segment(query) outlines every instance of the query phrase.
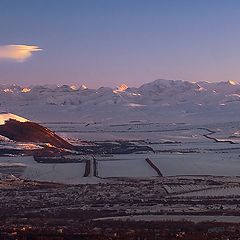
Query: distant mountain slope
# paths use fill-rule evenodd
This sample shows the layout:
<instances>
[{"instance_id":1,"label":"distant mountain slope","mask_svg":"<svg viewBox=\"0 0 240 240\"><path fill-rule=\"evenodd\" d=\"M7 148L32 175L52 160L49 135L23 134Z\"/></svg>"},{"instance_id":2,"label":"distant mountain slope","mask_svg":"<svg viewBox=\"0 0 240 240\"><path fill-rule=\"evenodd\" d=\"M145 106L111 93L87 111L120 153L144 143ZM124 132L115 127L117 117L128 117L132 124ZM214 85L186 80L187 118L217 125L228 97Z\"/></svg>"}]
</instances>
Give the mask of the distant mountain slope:
<instances>
[{"instance_id":1,"label":"distant mountain slope","mask_svg":"<svg viewBox=\"0 0 240 240\"><path fill-rule=\"evenodd\" d=\"M146 120L151 121L168 122L197 121L195 120L211 121L240 120L240 115L236 114L240 111L240 86L237 82L231 81L214 83L206 82L191 82L179 80L164 80L160 79L143 85L138 88L122 85L116 88L102 87L98 89L88 89L85 85L80 87L64 85L59 87L54 85L32 86L25 88L14 85L0 85L0 110L5 111L13 112L27 117L36 121L113 121Z\"/></svg>"}]
</instances>

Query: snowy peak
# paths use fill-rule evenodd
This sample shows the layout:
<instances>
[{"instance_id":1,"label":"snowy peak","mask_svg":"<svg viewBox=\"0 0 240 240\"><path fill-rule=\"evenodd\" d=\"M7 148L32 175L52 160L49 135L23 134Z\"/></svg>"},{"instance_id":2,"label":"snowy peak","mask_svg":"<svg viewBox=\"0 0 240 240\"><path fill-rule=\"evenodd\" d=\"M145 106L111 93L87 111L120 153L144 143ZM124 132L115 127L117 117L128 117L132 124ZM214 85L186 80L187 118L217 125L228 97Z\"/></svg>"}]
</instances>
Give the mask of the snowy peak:
<instances>
[{"instance_id":1,"label":"snowy peak","mask_svg":"<svg viewBox=\"0 0 240 240\"><path fill-rule=\"evenodd\" d=\"M118 88L117 90L120 91L124 91L128 89L128 86L125 84L121 84Z\"/></svg>"},{"instance_id":2,"label":"snowy peak","mask_svg":"<svg viewBox=\"0 0 240 240\"><path fill-rule=\"evenodd\" d=\"M128 89L128 86L124 84L121 84L121 85L116 88L117 89L111 90L115 93L124 92Z\"/></svg>"},{"instance_id":3,"label":"snowy peak","mask_svg":"<svg viewBox=\"0 0 240 240\"><path fill-rule=\"evenodd\" d=\"M27 119L14 114L10 113L3 112L1 113L0 114L0 125L4 125L7 121L11 120L15 120L21 122L26 122L30 120Z\"/></svg>"},{"instance_id":4,"label":"snowy peak","mask_svg":"<svg viewBox=\"0 0 240 240\"><path fill-rule=\"evenodd\" d=\"M166 89L177 90L185 91L193 89L194 90L199 88L200 87L199 84L181 80L168 80L161 79L142 85L139 89L143 91L155 90L161 91L159 92L166 90Z\"/></svg>"},{"instance_id":5,"label":"snowy peak","mask_svg":"<svg viewBox=\"0 0 240 240\"><path fill-rule=\"evenodd\" d=\"M221 94L222 95L233 94L240 90L240 86L239 83L233 80L228 80L230 81L214 82L199 82L198 84L204 88L215 93Z\"/></svg>"},{"instance_id":6,"label":"snowy peak","mask_svg":"<svg viewBox=\"0 0 240 240\"><path fill-rule=\"evenodd\" d=\"M47 128L40 125L36 123L28 121L25 119L16 115L8 113L4 114L0 115L4 121L5 120L3 124L0 125L0 136L3 136L8 139L18 142L25 142L51 144L48 146L53 146L55 147L69 149L74 149L73 145L72 145L62 138Z\"/></svg>"},{"instance_id":7,"label":"snowy peak","mask_svg":"<svg viewBox=\"0 0 240 240\"><path fill-rule=\"evenodd\" d=\"M80 120L104 120L118 118L140 119L150 118L157 119L164 114L176 114L180 115L189 114L193 115L201 112L206 113L222 113L231 112L235 114L240 110L240 86L237 82L232 80L223 82L191 82L180 80L169 80L159 79L152 82L144 84L138 88L132 87L122 84L117 88L103 87L96 89L89 89L83 85L79 87L71 85L65 85L61 86L53 85L43 85L24 87L13 85L0 85L0 99L1 105L0 110L10 112L14 112L20 115L26 116L37 121L49 119L56 121L66 118ZM2 121L0 118L0 123L3 123L11 117L2 115ZM18 117L12 117L13 119Z\"/></svg>"},{"instance_id":8,"label":"snowy peak","mask_svg":"<svg viewBox=\"0 0 240 240\"><path fill-rule=\"evenodd\" d=\"M126 84L122 84L116 88L102 87L98 89L111 89L111 91L120 92L124 92L126 91L131 93L131 91L142 92L142 93L151 91L158 92L162 92L165 90L170 90L174 92L195 91L199 91L203 90L203 89L207 91L212 90L222 93L229 92L230 90L233 94L235 90L240 90L240 86L239 83L233 80L229 80L224 82L192 82L181 80L171 80L159 79L152 82L144 84L138 88L129 88ZM4 94L9 95L13 94L24 95L33 94L56 93L68 93L79 92L83 90L89 90L85 85L81 85L78 87L75 85L64 85L60 86L54 85L46 85L28 86L22 87L15 85L0 85L0 94ZM91 89L88 93L97 92L97 89Z\"/></svg>"},{"instance_id":9,"label":"snowy peak","mask_svg":"<svg viewBox=\"0 0 240 240\"><path fill-rule=\"evenodd\" d=\"M228 80L227 84L228 83L230 85L234 85L234 86L239 84L235 81L233 80Z\"/></svg>"},{"instance_id":10,"label":"snowy peak","mask_svg":"<svg viewBox=\"0 0 240 240\"><path fill-rule=\"evenodd\" d=\"M81 90L85 90L88 89L86 85L82 84L79 89Z\"/></svg>"}]
</instances>

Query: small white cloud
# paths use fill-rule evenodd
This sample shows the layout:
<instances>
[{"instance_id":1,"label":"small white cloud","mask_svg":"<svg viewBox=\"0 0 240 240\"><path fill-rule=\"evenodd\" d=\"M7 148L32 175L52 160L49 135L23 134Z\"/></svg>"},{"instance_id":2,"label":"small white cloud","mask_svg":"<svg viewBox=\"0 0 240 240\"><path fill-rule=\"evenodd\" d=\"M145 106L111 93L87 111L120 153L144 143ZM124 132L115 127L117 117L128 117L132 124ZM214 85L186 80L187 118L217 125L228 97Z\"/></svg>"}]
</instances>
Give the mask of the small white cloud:
<instances>
[{"instance_id":1,"label":"small white cloud","mask_svg":"<svg viewBox=\"0 0 240 240\"><path fill-rule=\"evenodd\" d=\"M27 60L30 56L31 57L33 52L42 51L42 49L37 46L25 45L2 45L4 46L0 46L0 60L10 60L19 62L23 62Z\"/></svg>"}]
</instances>

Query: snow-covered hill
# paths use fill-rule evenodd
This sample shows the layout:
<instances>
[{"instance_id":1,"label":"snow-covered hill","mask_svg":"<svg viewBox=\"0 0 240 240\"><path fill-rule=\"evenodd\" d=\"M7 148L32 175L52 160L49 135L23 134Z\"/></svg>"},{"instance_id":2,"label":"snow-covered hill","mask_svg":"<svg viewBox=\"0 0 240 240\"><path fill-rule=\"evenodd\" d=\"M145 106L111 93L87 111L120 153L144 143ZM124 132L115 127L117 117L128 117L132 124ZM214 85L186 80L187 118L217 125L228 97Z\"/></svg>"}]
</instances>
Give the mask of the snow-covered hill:
<instances>
[{"instance_id":1,"label":"snow-covered hill","mask_svg":"<svg viewBox=\"0 0 240 240\"><path fill-rule=\"evenodd\" d=\"M11 113L3 112L1 113L0 114L0 125L2 125L6 123L6 121L9 121L11 119L21 122L26 122L30 120L24 118Z\"/></svg>"},{"instance_id":2,"label":"snow-covered hill","mask_svg":"<svg viewBox=\"0 0 240 240\"><path fill-rule=\"evenodd\" d=\"M89 89L83 85L79 87L66 85L60 86L52 85L34 86L24 87L13 85L0 85L0 111L12 112L26 117L38 122L45 121L110 121L114 122L133 121L185 122L191 121L212 122L240 120L240 85L236 82L232 81L212 83L208 82L191 82L179 80L162 80L160 79L143 85L138 88L122 85L116 88L102 87L98 89Z\"/></svg>"}]
</instances>

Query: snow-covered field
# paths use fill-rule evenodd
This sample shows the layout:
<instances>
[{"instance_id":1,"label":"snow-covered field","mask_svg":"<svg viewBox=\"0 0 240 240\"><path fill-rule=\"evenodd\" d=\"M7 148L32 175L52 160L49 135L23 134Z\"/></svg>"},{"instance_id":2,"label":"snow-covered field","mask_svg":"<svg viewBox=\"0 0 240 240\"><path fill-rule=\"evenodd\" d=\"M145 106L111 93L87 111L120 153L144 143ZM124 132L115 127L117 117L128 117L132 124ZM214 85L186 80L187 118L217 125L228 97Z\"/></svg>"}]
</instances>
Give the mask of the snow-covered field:
<instances>
[{"instance_id":1,"label":"snow-covered field","mask_svg":"<svg viewBox=\"0 0 240 240\"><path fill-rule=\"evenodd\" d=\"M239 153L235 152L230 154L228 152L224 153L207 152L205 153L159 153L137 154L130 154L126 156L119 155L111 156L106 156L103 161L102 157L97 158L100 171L102 177L119 177L123 176L127 177L136 176L141 177L154 176L157 174L143 161L147 158L150 158L153 163L157 166L164 176L185 175L204 175L227 176L238 176L240 171L240 160Z\"/></svg>"},{"instance_id":2,"label":"snow-covered field","mask_svg":"<svg viewBox=\"0 0 240 240\"><path fill-rule=\"evenodd\" d=\"M240 186L228 186L224 187L221 187L209 189L205 189L203 190L190 192L184 193L178 195L176 196L183 197L191 197L189 198L196 197L233 197L240 196Z\"/></svg>"},{"instance_id":3,"label":"snow-covered field","mask_svg":"<svg viewBox=\"0 0 240 240\"><path fill-rule=\"evenodd\" d=\"M196 223L201 222L222 222L239 223L240 219L240 217L238 216L203 216L185 215L134 215L130 216L126 216L110 217L94 219L98 221L101 220L109 220L134 221L191 221Z\"/></svg>"},{"instance_id":4,"label":"snow-covered field","mask_svg":"<svg viewBox=\"0 0 240 240\"><path fill-rule=\"evenodd\" d=\"M235 176L239 175L240 169L240 143L231 144L228 140L228 136L237 131L240 127L238 123L200 125L182 124L170 124L148 123L141 124L137 123L127 123L111 125L103 124L72 124L68 123L58 124L48 124L48 127L51 127L60 134L70 139L75 138L89 141L97 140L114 141L127 140L134 143L151 147L156 152L150 152L146 154L134 154L107 156L95 156L99 163L99 168L106 169L100 171L102 176L110 177L129 176L138 176L141 171L144 177L149 176L154 176L145 167L144 159L150 158L156 166L160 169L164 176L177 175L216 175ZM217 132L210 135L212 139L205 137L211 131ZM116 171L114 165L120 171ZM216 140L213 139L216 133ZM102 163L102 161L107 161L107 163ZM131 167L135 165L134 170ZM107 172L109 173L102 173L102 171ZM131 171L135 171L133 174Z\"/></svg>"},{"instance_id":5,"label":"snow-covered field","mask_svg":"<svg viewBox=\"0 0 240 240\"><path fill-rule=\"evenodd\" d=\"M222 175L231 176L235 176L239 175L240 167L240 159L238 153L221 153L211 152L209 153L185 153L187 154L179 153L174 153L166 154L164 153L153 156L152 160L161 170L164 175L215 175L217 176Z\"/></svg>"},{"instance_id":6,"label":"snow-covered field","mask_svg":"<svg viewBox=\"0 0 240 240\"><path fill-rule=\"evenodd\" d=\"M84 178L83 178L85 167L85 163L69 163L47 164L38 163L31 157L0 157L0 174L3 169L6 174L6 167L12 167L8 171L10 174L14 166L16 170L16 168L21 167L21 173L19 177L24 179L40 181L53 182L72 184L84 183ZM94 182L93 178L88 180L87 182Z\"/></svg>"},{"instance_id":7,"label":"snow-covered field","mask_svg":"<svg viewBox=\"0 0 240 240\"><path fill-rule=\"evenodd\" d=\"M127 122L123 124L80 123L64 122L62 123L46 123L45 125L71 141L75 144L81 143L81 141L129 141L137 145L148 146L152 148L154 152L128 154L106 155L96 155L95 158L97 162L97 170L99 178L120 177L129 177L150 178L158 176L156 172L144 159L148 158L151 160L164 176L187 175L204 175L227 176L238 176L240 171L240 144L238 143L229 141L229 137L240 130L239 124L235 122L231 122L227 124L210 124L206 125L177 124L143 123ZM83 178L85 167L85 162L81 163L55 164L43 164L37 163L31 158L21 158L21 161L12 161L27 164L26 170L22 176L28 179L47 181L53 181L69 183L79 183L92 182L93 177ZM4 164L9 161L15 158L1 158L0 163ZM3 141L2 145L12 147L15 143Z\"/></svg>"},{"instance_id":8,"label":"snow-covered field","mask_svg":"<svg viewBox=\"0 0 240 240\"><path fill-rule=\"evenodd\" d=\"M138 160L137 161L137 156L133 156L135 157L135 159L131 159L127 160L127 159L108 161L99 161L98 164L99 176L102 177L138 177L143 178L156 177L157 173L150 167L144 159Z\"/></svg>"},{"instance_id":9,"label":"snow-covered field","mask_svg":"<svg viewBox=\"0 0 240 240\"><path fill-rule=\"evenodd\" d=\"M136 88L132 87L118 88L110 88L104 87L97 89L89 89L85 87L57 86L29 86L27 92L20 86L0 85L0 97L2 110L7 110L25 117L18 120L29 119L38 122L51 129L74 144L81 144L82 141L107 142L127 141L137 145L150 147L154 151L136 154L121 154L110 156L102 156L96 155L98 177L102 178L115 177L130 177L151 178L157 176L156 171L144 160L148 157L164 176L191 175L237 176L240 171L240 117L237 113L240 109L240 85L232 81L227 82L211 83L204 82L192 83L184 81L157 80ZM86 163L50 164L37 164L32 158L27 164L23 176L30 179L75 183L90 181L94 177L83 178ZM2 139L0 147L9 148L16 148L16 144ZM16 116L6 114L2 114L3 119ZM17 145L18 148L29 147L30 145ZM4 160L0 158L0 163L5 164ZM32 149L40 146L31 145Z\"/></svg>"},{"instance_id":10,"label":"snow-covered field","mask_svg":"<svg viewBox=\"0 0 240 240\"><path fill-rule=\"evenodd\" d=\"M137 88L114 89L105 87L97 89L77 88L66 86L35 86L29 87L27 92L20 86L0 86L0 99L2 111L12 112L24 118L4 113L0 119L0 123L12 118L22 121L29 119L42 124L66 139L74 145L84 146L92 154L78 155L74 151L63 160L70 163L55 163L57 159L47 159L47 163L37 163L33 157L20 156L16 155L40 152L43 146L32 143L17 143L0 136L0 149L9 157L0 157L0 188L4 191L13 187L16 191L30 187L29 195L22 194L23 199L27 199L27 205L32 198L32 191L38 183L49 186L49 182L68 184L84 184L84 186L73 186L59 185L64 188L60 194L49 189L46 199L53 203L55 213L56 199L63 198L64 205L59 207L66 206L66 201L71 202L70 209L78 208L92 210L116 211L133 217L124 216L111 219L132 220L178 220L239 222L239 216L229 215L239 215L240 181L240 114L240 85L231 81L227 82L213 83L157 80ZM132 153L112 154L113 145L125 150L124 147ZM97 154L91 151L90 146L98 146L103 146ZM40 200L37 194L33 199L34 213L36 210L35 202ZM10 196L9 200L18 208L19 203ZM225 214L230 216L212 216ZM200 214L210 216L196 216ZM41 190L39 196L43 195ZM139 148L134 148L134 144ZM143 214L137 216L133 214Z\"/></svg>"}]
</instances>

